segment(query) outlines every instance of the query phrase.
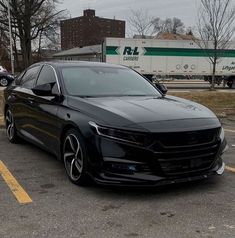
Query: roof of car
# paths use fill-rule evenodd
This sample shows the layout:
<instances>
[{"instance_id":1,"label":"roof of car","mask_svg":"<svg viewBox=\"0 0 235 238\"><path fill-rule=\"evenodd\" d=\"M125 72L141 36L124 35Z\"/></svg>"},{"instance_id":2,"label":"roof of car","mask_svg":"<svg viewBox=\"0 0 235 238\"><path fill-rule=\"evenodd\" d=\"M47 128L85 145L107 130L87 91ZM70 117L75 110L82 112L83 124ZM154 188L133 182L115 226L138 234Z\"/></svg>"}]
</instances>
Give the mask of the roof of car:
<instances>
[{"instance_id":1,"label":"roof of car","mask_svg":"<svg viewBox=\"0 0 235 238\"><path fill-rule=\"evenodd\" d=\"M40 62L33 65L44 64L48 64L56 67L71 66L75 66L92 67L104 67L121 68L126 68L126 67L119 65L112 64L100 62L96 62L80 61L70 61L57 60L53 61L48 61Z\"/></svg>"}]
</instances>

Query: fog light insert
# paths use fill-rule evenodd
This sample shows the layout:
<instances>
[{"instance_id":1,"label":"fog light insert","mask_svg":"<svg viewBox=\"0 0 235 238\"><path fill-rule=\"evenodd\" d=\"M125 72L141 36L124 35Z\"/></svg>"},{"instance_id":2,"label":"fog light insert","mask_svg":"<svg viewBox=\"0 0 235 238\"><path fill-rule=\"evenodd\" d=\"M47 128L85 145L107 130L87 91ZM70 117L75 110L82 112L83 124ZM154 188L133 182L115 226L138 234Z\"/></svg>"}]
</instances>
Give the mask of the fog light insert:
<instances>
[{"instance_id":1,"label":"fog light insert","mask_svg":"<svg viewBox=\"0 0 235 238\"><path fill-rule=\"evenodd\" d=\"M135 165L129 165L128 168L130 171L136 172L137 170Z\"/></svg>"},{"instance_id":2,"label":"fog light insert","mask_svg":"<svg viewBox=\"0 0 235 238\"><path fill-rule=\"evenodd\" d=\"M109 171L112 172L120 173L124 173L127 174L125 173L131 174L135 172L137 172L137 166L132 164L122 163L108 163L107 166Z\"/></svg>"}]
</instances>

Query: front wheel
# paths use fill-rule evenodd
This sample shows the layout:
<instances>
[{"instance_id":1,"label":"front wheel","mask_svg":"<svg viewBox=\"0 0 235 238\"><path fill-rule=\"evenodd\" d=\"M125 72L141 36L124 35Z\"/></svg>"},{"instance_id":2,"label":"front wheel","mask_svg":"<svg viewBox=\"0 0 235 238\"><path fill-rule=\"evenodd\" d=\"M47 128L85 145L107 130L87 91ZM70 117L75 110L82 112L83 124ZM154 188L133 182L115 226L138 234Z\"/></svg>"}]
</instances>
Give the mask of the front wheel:
<instances>
[{"instance_id":1,"label":"front wheel","mask_svg":"<svg viewBox=\"0 0 235 238\"><path fill-rule=\"evenodd\" d=\"M3 77L1 78L0 79L0 86L5 87L7 87L9 83L7 79L8 78Z\"/></svg>"},{"instance_id":2,"label":"front wheel","mask_svg":"<svg viewBox=\"0 0 235 238\"><path fill-rule=\"evenodd\" d=\"M15 123L14 118L10 109L7 109L5 118L6 124L6 131L8 139L11 143L17 143L19 138L18 139L17 131L15 127Z\"/></svg>"},{"instance_id":3,"label":"front wheel","mask_svg":"<svg viewBox=\"0 0 235 238\"><path fill-rule=\"evenodd\" d=\"M78 131L74 129L70 129L66 134L64 138L63 145L63 150L62 154L65 168L68 176L71 182L77 185L78 185L82 186L87 185L90 179L88 175L87 166L88 161L87 160L87 154L84 142L83 141L82 137Z\"/></svg>"},{"instance_id":4,"label":"front wheel","mask_svg":"<svg viewBox=\"0 0 235 238\"><path fill-rule=\"evenodd\" d=\"M233 81L228 81L227 84L228 87L231 88L232 88L233 84Z\"/></svg>"}]
</instances>

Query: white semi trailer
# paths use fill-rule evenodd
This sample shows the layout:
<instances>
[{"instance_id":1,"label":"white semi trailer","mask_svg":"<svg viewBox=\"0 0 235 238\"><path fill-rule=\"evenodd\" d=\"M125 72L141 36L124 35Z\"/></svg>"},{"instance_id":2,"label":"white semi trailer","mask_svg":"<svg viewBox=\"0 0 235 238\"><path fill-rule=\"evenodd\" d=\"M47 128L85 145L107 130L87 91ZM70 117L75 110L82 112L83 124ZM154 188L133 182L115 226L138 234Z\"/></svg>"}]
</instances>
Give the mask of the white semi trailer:
<instances>
[{"instance_id":1,"label":"white semi trailer","mask_svg":"<svg viewBox=\"0 0 235 238\"><path fill-rule=\"evenodd\" d=\"M212 74L212 65L208 57L208 56L213 54L213 50L209 49L205 50L200 48L193 40L168 40L146 39L111 38L106 38L103 44L103 61L110 63L124 65L132 68L142 74L150 78L154 75L195 76L202 76L209 81ZM232 87L235 82L235 42L230 44L229 49L217 52L221 57L217 66L216 75L218 79L226 78L228 86Z\"/></svg>"}]
</instances>

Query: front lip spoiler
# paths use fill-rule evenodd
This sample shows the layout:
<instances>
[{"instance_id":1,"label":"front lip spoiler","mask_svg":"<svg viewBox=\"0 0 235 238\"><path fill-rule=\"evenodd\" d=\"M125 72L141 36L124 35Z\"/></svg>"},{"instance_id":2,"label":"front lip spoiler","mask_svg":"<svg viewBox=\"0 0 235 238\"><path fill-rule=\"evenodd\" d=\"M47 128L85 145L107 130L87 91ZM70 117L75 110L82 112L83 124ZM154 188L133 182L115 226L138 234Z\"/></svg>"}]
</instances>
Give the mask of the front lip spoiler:
<instances>
[{"instance_id":1,"label":"front lip spoiler","mask_svg":"<svg viewBox=\"0 0 235 238\"><path fill-rule=\"evenodd\" d=\"M157 181L135 181L135 182L130 180L122 181L122 182L115 180L108 180L102 176L97 177L93 177L94 182L99 185L106 186L125 187L159 187L169 185L184 183L192 182L206 179L211 177L212 176L218 175L218 172L224 171L225 165L224 163L217 171L213 171L206 173L204 173L200 175L189 177L178 178L172 179L165 179Z\"/></svg>"}]
</instances>

